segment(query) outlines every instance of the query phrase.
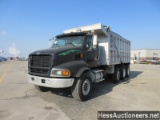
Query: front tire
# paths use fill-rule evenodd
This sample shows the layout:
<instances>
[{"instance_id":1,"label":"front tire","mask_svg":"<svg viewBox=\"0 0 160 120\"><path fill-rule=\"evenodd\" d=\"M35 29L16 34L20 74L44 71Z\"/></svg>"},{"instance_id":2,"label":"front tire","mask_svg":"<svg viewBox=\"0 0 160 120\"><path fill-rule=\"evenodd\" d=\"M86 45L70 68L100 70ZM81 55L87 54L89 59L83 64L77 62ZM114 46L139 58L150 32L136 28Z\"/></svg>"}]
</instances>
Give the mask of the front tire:
<instances>
[{"instance_id":1,"label":"front tire","mask_svg":"<svg viewBox=\"0 0 160 120\"><path fill-rule=\"evenodd\" d=\"M35 87L38 91L42 92L46 92L51 90L51 88L44 87L35 85Z\"/></svg>"},{"instance_id":2,"label":"front tire","mask_svg":"<svg viewBox=\"0 0 160 120\"><path fill-rule=\"evenodd\" d=\"M71 89L72 94L73 98L79 100L80 101L84 101L88 99L89 98L92 85L91 79L89 75L85 73L83 73L80 78L75 81Z\"/></svg>"}]
</instances>

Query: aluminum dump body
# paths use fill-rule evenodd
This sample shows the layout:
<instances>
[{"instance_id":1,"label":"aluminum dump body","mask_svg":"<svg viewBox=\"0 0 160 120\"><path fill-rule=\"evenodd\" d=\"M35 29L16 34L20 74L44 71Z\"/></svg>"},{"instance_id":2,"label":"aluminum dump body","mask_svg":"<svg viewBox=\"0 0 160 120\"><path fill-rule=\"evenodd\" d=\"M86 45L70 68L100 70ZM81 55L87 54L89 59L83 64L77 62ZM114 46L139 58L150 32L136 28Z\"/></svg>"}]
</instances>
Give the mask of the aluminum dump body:
<instances>
[{"instance_id":1,"label":"aluminum dump body","mask_svg":"<svg viewBox=\"0 0 160 120\"><path fill-rule=\"evenodd\" d=\"M99 65L114 65L124 63L130 63L130 41L126 39L114 32L110 30L110 28L106 26L104 26L100 23L96 24L87 26L77 27L78 28L69 29L64 31L64 34L69 33L81 31L79 32L87 32L92 34L93 33L97 35L97 40L99 44L100 52Z\"/></svg>"}]
</instances>

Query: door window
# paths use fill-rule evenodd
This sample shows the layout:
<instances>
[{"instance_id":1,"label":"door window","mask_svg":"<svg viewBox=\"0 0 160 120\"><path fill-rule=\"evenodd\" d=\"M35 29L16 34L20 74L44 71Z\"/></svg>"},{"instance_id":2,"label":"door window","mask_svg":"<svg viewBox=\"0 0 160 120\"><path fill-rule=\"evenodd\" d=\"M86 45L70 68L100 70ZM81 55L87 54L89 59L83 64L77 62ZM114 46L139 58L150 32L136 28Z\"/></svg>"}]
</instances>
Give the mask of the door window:
<instances>
[{"instance_id":1,"label":"door window","mask_svg":"<svg viewBox=\"0 0 160 120\"><path fill-rule=\"evenodd\" d=\"M86 50L91 50L93 47L93 40L91 35L87 35L86 40Z\"/></svg>"}]
</instances>

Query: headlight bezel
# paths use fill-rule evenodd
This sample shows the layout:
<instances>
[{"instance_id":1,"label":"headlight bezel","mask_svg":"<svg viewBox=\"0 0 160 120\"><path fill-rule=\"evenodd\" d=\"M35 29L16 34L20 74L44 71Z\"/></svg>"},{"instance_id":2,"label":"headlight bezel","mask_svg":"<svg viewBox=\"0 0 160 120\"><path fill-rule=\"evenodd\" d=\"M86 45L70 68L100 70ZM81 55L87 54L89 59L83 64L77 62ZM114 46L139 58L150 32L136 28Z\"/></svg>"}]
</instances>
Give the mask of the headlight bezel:
<instances>
[{"instance_id":1,"label":"headlight bezel","mask_svg":"<svg viewBox=\"0 0 160 120\"><path fill-rule=\"evenodd\" d=\"M50 76L53 77L70 77L71 75L69 70L67 69L62 69L52 68L51 71ZM63 73L62 75L63 71L67 71L68 73L68 75L63 75Z\"/></svg>"}]
</instances>

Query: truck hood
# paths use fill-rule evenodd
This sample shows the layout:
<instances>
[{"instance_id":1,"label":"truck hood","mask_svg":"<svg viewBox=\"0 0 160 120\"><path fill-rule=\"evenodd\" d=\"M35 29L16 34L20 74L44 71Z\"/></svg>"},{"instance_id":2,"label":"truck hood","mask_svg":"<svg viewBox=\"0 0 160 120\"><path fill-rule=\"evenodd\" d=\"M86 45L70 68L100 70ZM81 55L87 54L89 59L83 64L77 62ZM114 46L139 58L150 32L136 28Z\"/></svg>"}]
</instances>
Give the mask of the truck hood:
<instances>
[{"instance_id":1,"label":"truck hood","mask_svg":"<svg viewBox=\"0 0 160 120\"><path fill-rule=\"evenodd\" d=\"M59 47L46 49L42 50L38 50L30 54L29 56L35 55L39 56L40 55L51 55L52 57L52 62L51 60L52 67L62 64L67 63L65 62L76 61L74 60L78 58L76 56L82 53L82 47L68 46L64 46L66 47Z\"/></svg>"},{"instance_id":2,"label":"truck hood","mask_svg":"<svg viewBox=\"0 0 160 120\"><path fill-rule=\"evenodd\" d=\"M54 55L52 54L61 55L66 55L70 53L74 52L78 50L78 51L83 49L80 47L69 46L65 46L63 47L59 47L46 49L38 50L30 54L30 55L34 55L47 54Z\"/></svg>"}]
</instances>

